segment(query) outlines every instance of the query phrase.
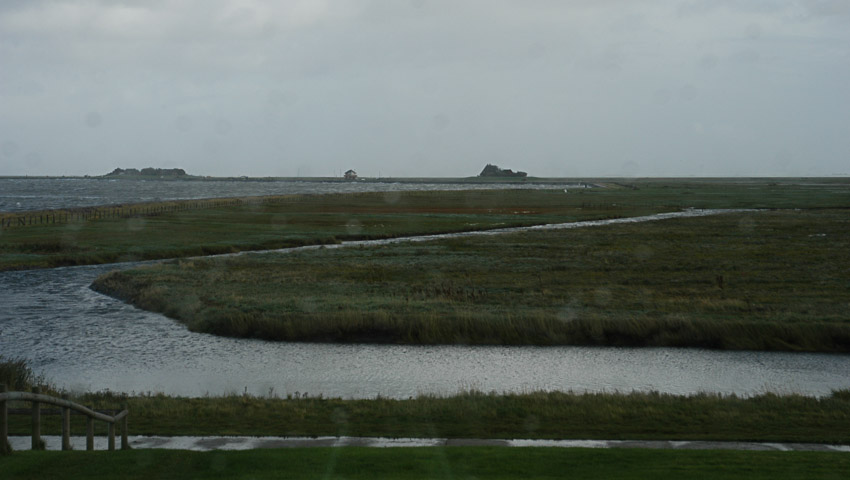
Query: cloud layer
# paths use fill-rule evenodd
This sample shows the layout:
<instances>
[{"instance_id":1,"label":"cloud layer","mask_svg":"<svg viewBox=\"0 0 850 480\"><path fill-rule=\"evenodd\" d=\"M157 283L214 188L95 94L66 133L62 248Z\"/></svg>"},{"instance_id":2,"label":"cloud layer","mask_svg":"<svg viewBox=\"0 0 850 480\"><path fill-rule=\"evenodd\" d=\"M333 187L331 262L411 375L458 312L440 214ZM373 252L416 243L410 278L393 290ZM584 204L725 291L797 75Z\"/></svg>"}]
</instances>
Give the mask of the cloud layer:
<instances>
[{"instance_id":1,"label":"cloud layer","mask_svg":"<svg viewBox=\"0 0 850 480\"><path fill-rule=\"evenodd\" d=\"M850 3L843 1L718 1L396 0L303 0L283 2L212 0L139 2L93 1L5 1L0 9L0 175L76 175L105 173L116 167L181 167L193 174L271 176L337 175L352 167L367 176L470 176L490 162L539 176L658 175L825 175L850 173Z\"/></svg>"}]
</instances>

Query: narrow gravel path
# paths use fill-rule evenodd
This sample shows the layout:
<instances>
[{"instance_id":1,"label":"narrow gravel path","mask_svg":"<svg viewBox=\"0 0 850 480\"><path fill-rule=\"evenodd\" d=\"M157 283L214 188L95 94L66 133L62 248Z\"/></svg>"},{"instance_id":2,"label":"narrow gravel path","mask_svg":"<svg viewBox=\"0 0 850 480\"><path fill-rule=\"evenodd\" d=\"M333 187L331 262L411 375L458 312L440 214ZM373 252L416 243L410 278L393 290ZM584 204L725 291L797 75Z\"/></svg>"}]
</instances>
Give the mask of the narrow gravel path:
<instances>
[{"instance_id":1,"label":"narrow gravel path","mask_svg":"<svg viewBox=\"0 0 850 480\"><path fill-rule=\"evenodd\" d=\"M183 437L129 436L131 448L138 449L156 448L200 451L223 450L242 450L264 448L332 447L352 446L382 448L395 447L437 447L470 446L588 448L633 448L689 450L795 451L850 452L850 445L838 445L803 443L722 442L718 441L641 441L619 440L524 440L478 439L413 438L343 437L251 437L245 436L223 437ZM30 437L9 437L14 450L29 450L31 442ZM48 450L59 450L61 445L59 436L43 436ZM71 443L75 450L85 450L85 437L71 437ZM107 449L106 437L95 437L95 450Z\"/></svg>"}]
</instances>

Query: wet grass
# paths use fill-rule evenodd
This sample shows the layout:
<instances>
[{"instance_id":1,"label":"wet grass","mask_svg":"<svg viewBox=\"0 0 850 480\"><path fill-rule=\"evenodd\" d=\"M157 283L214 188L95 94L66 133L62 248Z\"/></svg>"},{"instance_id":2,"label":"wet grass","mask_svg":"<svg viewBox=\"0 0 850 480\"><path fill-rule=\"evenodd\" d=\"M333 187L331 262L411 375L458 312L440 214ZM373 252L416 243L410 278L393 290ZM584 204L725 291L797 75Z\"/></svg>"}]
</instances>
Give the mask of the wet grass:
<instances>
[{"instance_id":1,"label":"wet grass","mask_svg":"<svg viewBox=\"0 0 850 480\"><path fill-rule=\"evenodd\" d=\"M349 447L235 451L193 452L158 450L145 450L110 452L21 452L5 459L0 477L20 479L52 478L75 479L121 478L132 479L176 478L184 479L207 478L261 479L266 478L365 478L423 479L428 478L493 478L517 479L556 478L587 479L611 478L630 479L795 479L843 479L850 466L850 456L843 453L799 452L675 451L630 449L622 450L475 447L370 449Z\"/></svg>"},{"instance_id":2,"label":"wet grass","mask_svg":"<svg viewBox=\"0 0 850 480\"><path fill-rule=\"evenodd\" d=\"M41 376L36 374L28 365L25 359L21 358L8 358L0 354L0 384L5 384L8 391L18 391L29 390L32 386L44 384L45 379Z\"/></svg>"},{"instance_id":3,"label":"wet grass","mask_svg":"<svg viewBox=\"0 0 850 480\"><path fill-rule=\"evenodd\" d=\"M58 266L183 257L336 242L343 240L379 238L603 218L634 216L688 208L846 208L850 203L850 179L648 179L604 183L604 188L541 190L436 191L237 198L242 205L216 206L226 200L197 200L87 208L82 221L77 213L61 211L45 212L0 213L0 222L16 220L19 216L73 218L69 223L0 228L0 270L53 267Z\"/></svg>"},{"instance_id":4,"label":"wet grass","mask_svg":"<svg viewBox=\"0 0 850 480\"><path fill-rule=\"evenodd\" d=\"M161 312L186 324L192 330L221 335L291 341L561 345L674 346L731 349L850 352L850 276L850 217L845 210L816 209L753 212L569 230L534 232L371 247L303 251L287 254L256 254L235 258L177 261L104 275L92 287L146 309Z\"/></svg>"},{"instance_id":5,"label":"wet grass","mask_svg":"<svg viewBox=\"0 0 850 480\"><path fill-rule=\"evenodd\" d=\"M607 201L581 202L582 196L565 195L562 191L502 190L498 191L395 192L334 195L307 195L242 199L240 205L215 206L224 201L192 201L103 208L99 215L94 208L84 220L73 220L69 222L6 228L0 229L0 270L35 268L195 256L333 243L345 240L385 238L589 219L631 216L670 210L670 207L614 205ZM130 218L110 217L109 213L117 210L138 212ZM42 219L54 214L48 213L34 215Z\"/></svg>"},{"instance_id":6,"label":"wet grass","mask_svg":"<svg viewBox=\"0 0 850 480\"><path fill-rule=\"evenodd\" d=\"M826 443L850 445L850 395L844 390L822 398L793 395L765 394L749 398L708 394L683 396L655 393L602 393L584 394L556 392L538 392L522 394L489 394L473 391L448 397L424 396L400 400L382 398L359 400L294 397L259 397L238 395L202 398L185 398L154 394L125 397L108 393L85 394L75 397L79 403L105 409L119 408L126 400L130 412L129 429L132 435L200 436L209 435L282 436L358 436L438 438L701 440ZM29 432L29 416L11 416L10 434L26 436ZM59 416L43 416L42 427L44 434L60 434ZM85 432L84 419L74 416L71 432ZM98 431L106 429L97 422Z\"/></svg>"}]
</instances>

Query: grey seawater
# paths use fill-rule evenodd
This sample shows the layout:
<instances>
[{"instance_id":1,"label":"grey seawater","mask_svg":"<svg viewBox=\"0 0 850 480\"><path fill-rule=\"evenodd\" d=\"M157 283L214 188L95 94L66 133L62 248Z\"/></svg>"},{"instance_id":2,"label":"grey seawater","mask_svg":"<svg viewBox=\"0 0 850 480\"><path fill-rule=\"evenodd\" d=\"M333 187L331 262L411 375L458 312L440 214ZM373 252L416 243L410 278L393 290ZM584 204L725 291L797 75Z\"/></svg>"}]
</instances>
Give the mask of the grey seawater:
<instances>
[{"instance_id":1,"label":"grey seawater","mask_svg":"<svg viewBox=\"0 0 850 480\"><path fill-rule=\"evenodd\" d=\"M354 345L268 342L259 340L225 338L190 332L177 322L158 314L143 311L88 289L96 276L117 268L129 268L136 263L0 273L0 355L26 358L34 369L58 386L77 391L161 392L174 395L195 396L246 393L259 396L303 395L350 398L405 398L422 394L447 395L470 389L501 392L522 392L542 390L607 392L656 391L678 394L710 392L748 396L768 392L825 396L835 389L850 388L850 355L767 352L738 352L664 348L638 349L623 348ZM559 228L593 227L607 222L581 222ZM711 212L692 211L679 215L703 215ZM656 219L670 218L671 214L650 217ZM623 219L608 222L636 221Z\"/></svg>"},{"instance_id":2,"label":"grey seawater","mask_svg":"<svg viewBox=\"0 0 850 480\"><path fill-rule=\"evenodd\" d=\"M12 212L83 207L171 200L295 194L310 194L438 190L519 189L576 188L580 186L532 184L442 184L408 183L342 182L254 181L225 180L213 181L164 181L64 178L0 178L0 212Z\"/></svg>"}]
</instances>

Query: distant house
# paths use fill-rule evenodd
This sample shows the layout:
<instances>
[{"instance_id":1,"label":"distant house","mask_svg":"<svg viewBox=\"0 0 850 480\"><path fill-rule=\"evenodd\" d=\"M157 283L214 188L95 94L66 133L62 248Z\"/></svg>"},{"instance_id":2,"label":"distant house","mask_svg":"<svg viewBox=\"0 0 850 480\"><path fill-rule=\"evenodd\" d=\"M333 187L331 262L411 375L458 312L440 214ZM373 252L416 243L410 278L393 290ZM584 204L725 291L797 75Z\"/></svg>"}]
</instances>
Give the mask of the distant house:
<instances>
[{"instance_id":1,"label":"distant house","mask_svg":"<svg viewBox=\"0 0 850 480\"><path fill-rule=\"evenodd\" d=\"M110 173L106 175L108 176L131 175L140 175L140 170L133 168L125 169L117 168Z\"/></svg>"},{"instance_id":2,"label":"distant house","mask_svg":"<svg viewBox=\"0 0 850 480\"><path fill-rule=\"evenodd\" d=\"M346 180L355 180L357 179L357 175L356 171L352 170L349 170L345 172L344 177Z\"/></svg>"}]
</instances>

